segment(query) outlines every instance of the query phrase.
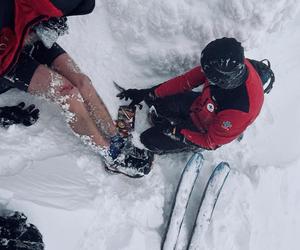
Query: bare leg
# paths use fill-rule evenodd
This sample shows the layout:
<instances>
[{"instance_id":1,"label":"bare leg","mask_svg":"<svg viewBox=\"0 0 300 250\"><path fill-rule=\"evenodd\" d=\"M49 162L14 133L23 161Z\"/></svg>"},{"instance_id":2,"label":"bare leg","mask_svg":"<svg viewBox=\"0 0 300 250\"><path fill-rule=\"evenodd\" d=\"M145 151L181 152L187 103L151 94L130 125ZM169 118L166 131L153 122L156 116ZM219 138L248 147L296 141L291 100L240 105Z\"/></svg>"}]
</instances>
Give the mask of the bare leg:
<instances>
[{"instance_id":1,"label":"bare leg","mask_svg":"<svg viewBox=\"0 0 300 250\"><path fill-rule=\"evenodd\" d=\"M57 72L62 75L70 81L79 91L85 103L91 117L94 121L99 129L109 138L117 134L117 131L114 123L106 107L93 86L90 79L85 74L81 73L80 69L70 57L66 52L55 59L52 65L53 69Z\"/></svg>"},{"instance_id":2,"label":"bare leg","mask_svg":"<svg viewBox=\"0 0 300 250\"><path fill-rule=\"evenodd\" d=\"M73 85L65 78L57 73L42 65L40 65L36 70L33 76L28 89L29 93L36 95L41 95L46 97L59 104L65 111L69 111L73 116L68 122L71 127L76 134L83 136L87 136L91 139L92 143L103 148L109 146L109 142L105 136L99 132L98 128L94 122L90 117L82 98L77 88Z\"/></svg>"}]
</instances>

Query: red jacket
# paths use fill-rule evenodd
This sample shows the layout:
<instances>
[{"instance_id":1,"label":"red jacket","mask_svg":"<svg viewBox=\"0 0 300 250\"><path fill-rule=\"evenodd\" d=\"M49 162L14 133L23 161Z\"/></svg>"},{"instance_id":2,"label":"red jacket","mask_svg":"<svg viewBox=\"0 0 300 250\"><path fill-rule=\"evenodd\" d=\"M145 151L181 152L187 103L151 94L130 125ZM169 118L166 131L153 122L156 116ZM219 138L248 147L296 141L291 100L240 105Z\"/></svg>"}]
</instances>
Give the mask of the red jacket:
<instances>
[{"instance_id":1,"label":"red jacket","mask_svg":"<svg viewBox=\"0 0 300 250\"><path fill-rule=\"evenodd\" d=\"M1 0L0 13L0 77L6 74L16 63L24 45L24 41L32 26L43 20L47 20L52 17L68 16L73 15L83 15L91 13L95 6L95 0L83 0L79 1L67 0Z\"/></svg>"},{"instance_id":2,"label":"red jacket","mask_svg":"<svg viewBox=\"0 0 300 250\"><path fill-rule=\"evenodd\" d=\"M184 135L186 139L203 148L210 149L215 149L236 139L256 118L261 110L264 98L263 86L259 76L249 61L246 58L245 62L248 72L248 76L244 84L233 90L226 90L210 85L203 72L200 66L199 66L180 76L165 82L155 89L155 94L160 98L181 93L203 85L203 89L198 98L193 103L190 109L190 116L194 124L199 130L199 132L192 131L187 129L183 129L179 132Z\"/></svg>"},{"instance_id":3,"label":"red jacket","mask_svg":"<svg viewBox=\"0 0 300 250\"><path fill-rule=\"evenodd\" d=\"M14 0L14 23L13 27L0 27L0 76L5 75L17 61L21 50L24 44L24 40L28 33L31 27L35 24L50 17L58 17L63 15L62 11L57 8L52 4L50 0ZM8 5L4 0L2 8L6 8Z\"/></svg>"}]
</instances>

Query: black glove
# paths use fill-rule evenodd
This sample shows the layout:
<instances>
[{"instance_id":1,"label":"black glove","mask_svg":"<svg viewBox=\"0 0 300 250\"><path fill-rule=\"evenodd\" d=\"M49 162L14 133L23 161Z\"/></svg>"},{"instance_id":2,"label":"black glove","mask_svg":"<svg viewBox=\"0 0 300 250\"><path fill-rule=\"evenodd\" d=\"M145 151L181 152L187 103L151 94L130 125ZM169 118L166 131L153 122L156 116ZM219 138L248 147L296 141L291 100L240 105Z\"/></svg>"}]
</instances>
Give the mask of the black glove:
<instances>
[{"instance_id":1,"label":"black glove","mask_svg":"<svg viewBox=\"0 0 300 250\"><path fill-rule=\"evenodd\" d=\"M120 99L125 99L126 101L129 99L133 100L132 101L129 105L131 107L137 105L141 102L146 100L150 101L154 101L157 98L154 92L155 86L154 88L144 89L128 89L122 92L117 95Z\"/></svg>"},{"instance_id":2,"label":"black glove","mask_svg":"<svg viewBox=\"0 0 300 250\"><path fill-rule=\"evenodd\" d=\"M39 116L39 109L36 109L34 104L30 105L26 108L25 109L25 104L26 103L22 102L15 106L10 106L0 107L0 126L5 127L7 127L13 124L22 124L26 126L30 126L32 125L38 120Z\"/></svg>"},{"instance_id":3,"label":"black glove","mask_svg":"<svg viewBox=\"0 0 300 250\"><path fill-rule=\"evenodd\" d=\"M17 212L11 212L5 211L3 215L0 216L0 226L1 230L0 231L0 249L33 249L40 250L44 249L44 245L42 236L38 229L34 225L27 222L27 217L23 213Z\"/></svg>"},{"instance_id":4,"label":"black glove","mask_svg":"<svg viewBox=\"0 0 300 250\"><path fill-rule=\"evenodd\" d=\"M55 18L57 17L53 17L46 21L43 21L34 27L35 32L40 41L42 41L42 42L46 48L50 49L57 40L59 36L61 36L67 33L68 31L67 18L65 17L61 17Z\"/></svg>"},{"instance_id":5,"label":"black glove","mask_svg":"<svg viewBox=\"0 0 300 250\"><path fill-rule=\"evenodd\" d=\"M68 31L67 17L52 17L46 21L42 21L41 24L44 28L54 30L58 33L59 36L66 34Z\"/></svg>"}]
</instances>

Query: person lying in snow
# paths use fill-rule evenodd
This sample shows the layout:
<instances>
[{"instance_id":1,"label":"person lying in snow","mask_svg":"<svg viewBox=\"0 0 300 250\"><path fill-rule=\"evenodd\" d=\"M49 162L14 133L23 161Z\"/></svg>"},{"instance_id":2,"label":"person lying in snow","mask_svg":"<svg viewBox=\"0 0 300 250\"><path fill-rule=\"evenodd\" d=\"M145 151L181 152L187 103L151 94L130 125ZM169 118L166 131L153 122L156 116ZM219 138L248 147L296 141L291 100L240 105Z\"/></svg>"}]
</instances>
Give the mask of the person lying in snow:
<instances>
[{"instance_id":1,"label":"person lying in snow","mask_svg":"<svg viewBox=\"0 0 300 250\"><path fill-rule=\"evenodd\" d=\"M91 13L95 5L95 0L20 0L16 1L10 0L2 0L0 12L0 81L3 92L11 87L16 88L34 95L42 96L60 105L69 118L68 122L74 133L85 138L88 137L95 150L104 158L106 168L114 172L120 172L133 177L140 177L149 173L153 158L153 154L146 150L138 149L128 140L124 140L118 133L114 123L107 109L91 83L89 77L82 73L78 67L65 50L55 42L57 38L67 32L66 16L81 15ZM0 117L5 125L13 123L33 124L38 119L38 110L33 106L24 109L24 103L11 107L4 107L0 109ZM22 114L25 118L20 117L17 113Z\"/></svg>"},{"instance_id":2,"label":"person lying in snow","mask_svg":"<svg viewBox=\"0 0 300 250\"><path fill-rule=\"evenodd\" d=\"M44 245L42 236L36 226L27 222L27 217L22 213L15 211L0 209L0 249L3 250L44 250Z\"/></svg>"},{"instance_id":3,"label":"person lying in snow","mask_svg":"<svg viewBox=\"0 0 300 250\"><path fill-rule=\"evenodd\" d=\"M180 76L174 78L152 88L146 89L129 89L119 94L118 97L132 100L131 106L145 101L150 108L149 117L153 126L145 131L140 136L141 142L152 152L160 154L201 149L213 150L238 138L243 132L258 116L262 107L264 99L264 91L262 82L258 74L250 62L244 55L244 50L240 42L233 38L224 37L210 42L202 52L200 65ZM202 85L202 92L195 92L191 90Z\"/></svg>"}]
</instances>

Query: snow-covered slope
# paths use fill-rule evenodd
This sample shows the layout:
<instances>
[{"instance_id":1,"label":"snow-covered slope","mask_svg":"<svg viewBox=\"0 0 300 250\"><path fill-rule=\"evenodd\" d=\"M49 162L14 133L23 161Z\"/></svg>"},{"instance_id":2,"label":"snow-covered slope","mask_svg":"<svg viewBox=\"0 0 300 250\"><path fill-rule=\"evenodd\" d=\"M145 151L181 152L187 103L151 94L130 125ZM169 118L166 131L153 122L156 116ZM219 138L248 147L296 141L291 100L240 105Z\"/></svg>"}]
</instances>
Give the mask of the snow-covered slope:
<instances>
[{"instance_id":1,"label":"snow-covered slope","mask_svg":"<svg viewBox=\"0 0 300 250\"><path fill-rule=\"evenodd\" d=\"M154 85L197 64L201 49L212 39L224 36L234 36L243 42L248 56L262 59L266 57L271 60L276 76L275 86L270 96L266 96L264 107L260 116L252 127L248 129L242 142L228 145L214 152L205 152L206 162L198 186L199 193L194 199L199 199L201 189L207 180L207 175L215 164L222 160L229 162L234 170L230 175L216 208L212 224L203 244L204 249L297 250L299 245L300 220L297 216L300 206L298 181L300 174L299 166L300 154L298 150L300 119L296 116L300 90L298 83L299 30L300 17L296 15L300 4L295 0L238 1L170 0L98 0L94 13L88 16L70 18L70 35L61 38L60 43L74 58L83 70L91 77L96 88L114 117L119 103L111 80L115 80L126 87L145 87ZM135 250L160 250L160 244L170 207L170 202L182 170L190 154L182 154L157 157L152 173L139 181L116 175L109 175L104 171L100 158L79 142L67 128L63 116L55 105L15 90L0 96L0 105L16 104L20 101L33 102L41 109L41 119L32 127L11 126L8 130L0 129L0 204L26 213L29 219L41 229L48 250ZM138 113L137 135L149 125L144 121L146 110Z\"/></svg>"}]
</instances>

